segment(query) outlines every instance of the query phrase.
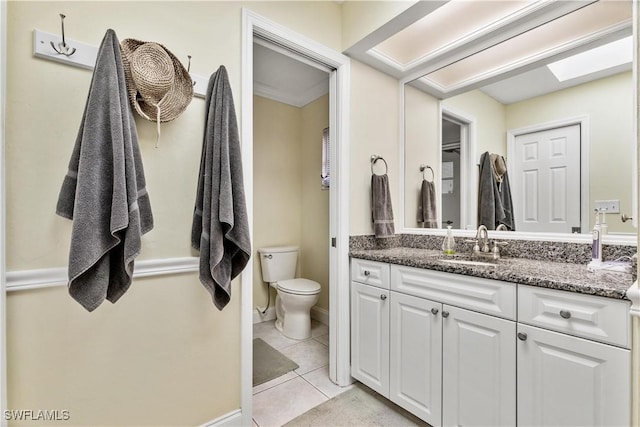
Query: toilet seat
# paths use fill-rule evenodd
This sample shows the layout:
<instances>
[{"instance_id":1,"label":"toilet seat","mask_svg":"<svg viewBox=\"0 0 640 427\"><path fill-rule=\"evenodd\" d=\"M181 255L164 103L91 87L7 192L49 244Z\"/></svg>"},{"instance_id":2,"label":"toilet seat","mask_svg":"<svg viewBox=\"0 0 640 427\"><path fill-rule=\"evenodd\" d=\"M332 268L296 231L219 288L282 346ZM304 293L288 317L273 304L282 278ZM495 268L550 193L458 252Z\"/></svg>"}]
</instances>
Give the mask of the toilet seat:
<instances>
[{"instance_id":1,"label":"toilet seat","mask_svg":"<svg viewBox=\"0 0 640 427\"><path fill-rule=\"evenodd\" d=\"M320 284L314 281L307 279L301 278L292 279L284 280L277 282L277 289L283 292L291 294L300 295L313 295L319 293L321 288Z\"/></svg>"}]
</instances>

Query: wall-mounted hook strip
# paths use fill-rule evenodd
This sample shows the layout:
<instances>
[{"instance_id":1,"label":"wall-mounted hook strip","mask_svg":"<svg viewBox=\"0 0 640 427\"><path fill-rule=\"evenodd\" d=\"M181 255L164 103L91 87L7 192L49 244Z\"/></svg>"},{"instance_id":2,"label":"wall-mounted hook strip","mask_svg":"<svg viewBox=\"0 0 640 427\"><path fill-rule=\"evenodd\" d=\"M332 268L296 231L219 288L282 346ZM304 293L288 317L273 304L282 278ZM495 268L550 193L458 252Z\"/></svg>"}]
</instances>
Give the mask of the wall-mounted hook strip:
<instances>
[{"instance_id":1,"label":"wall-mounted hook strip","mask_svg":"<svg viewBox=\"0 0 640 427\"><path fill-rule=\"evenodd\" d=\"M66 39L65 43L74 46L77 51L71 56L61 55L51 49L50 45L53 41L54 45L61 41L61 36L35 29L34 32L34 38L33 55L39 58L50 60L72 66L93 70L96 60L98 51L98 47L74 40ZM191 77L194 83L194 96L205 98L208 82L208 77L191 74Z\"/></svg>"},{"instance_id":2,"label":"wall-mounted hook strip","mask_svg":"<svg viewBox=\"0 0 640 427\"><path fill-rule=\"evenodd\" d=\"M431 182L433 182L435 178L435 175L433 169L428 165L422 164L421 163L420 168L421 173L422 171L423 179L426 180L425 174L425 170L428 169L432 172L431 173L432 177Z\"/></svg>"},{"instance_id":3,"label":"wall-mounted hook strip","mask_svg":"<svg viewBox=\"0 0 640 427\"><path fill-rule=\"evenodd\" d=\"M371 173L374 174L373 167L374 165L378 160L382 160L383 161L385 166L385 170L384 174L387 174L388 170L388 166L386 160L382 157L374 154L370 157L371 165Z\"/></svg>"},{"instance_id":4,"label":"wall-mounted hook strip","mask_svg":"<svg viewBox=\"0 0 640 427\"><path fill-rule=\"evenodd\" d=\"M59 14L61 21L61 31L62 41L56 44L52 40L50 43L51 47L59 54L67 56L71 56L76 52L76 48L71 48L66 42L65 37L64 20L66 16L63 14Z\"/></svg>"}]
</instances>

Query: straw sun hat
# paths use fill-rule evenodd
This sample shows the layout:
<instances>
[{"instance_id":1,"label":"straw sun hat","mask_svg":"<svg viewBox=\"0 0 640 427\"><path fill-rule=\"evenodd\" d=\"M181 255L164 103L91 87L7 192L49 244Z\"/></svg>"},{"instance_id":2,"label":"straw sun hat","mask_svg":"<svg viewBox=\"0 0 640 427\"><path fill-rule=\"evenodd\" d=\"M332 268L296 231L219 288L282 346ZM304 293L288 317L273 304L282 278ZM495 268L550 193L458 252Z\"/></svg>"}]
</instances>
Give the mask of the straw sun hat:
<instances>
[{"instance_id":1,"label":"straw sun hat","mask_svg":"<svg viewBox=\"0 0 640 427\"><path fill-rule=\"evenodd\" d=\"M124 39L121 44L123 65L130 102L135 109L143 118L158 123L158 131L160 122L167 122L176 118L184 111L191 101L193 96L193 84L190 75L177 58L161 44L130 39Z\"/></svg>"}]
</instances>

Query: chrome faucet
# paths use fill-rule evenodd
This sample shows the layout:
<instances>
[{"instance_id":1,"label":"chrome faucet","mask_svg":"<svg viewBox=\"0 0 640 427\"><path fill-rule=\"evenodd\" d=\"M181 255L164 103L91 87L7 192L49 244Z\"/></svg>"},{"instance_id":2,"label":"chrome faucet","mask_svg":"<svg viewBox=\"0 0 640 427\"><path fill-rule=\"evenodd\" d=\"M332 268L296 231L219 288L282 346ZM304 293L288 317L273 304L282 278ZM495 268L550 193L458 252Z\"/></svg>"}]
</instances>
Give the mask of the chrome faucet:
<instances>
[{"instance_id":1,"label":"chrome faucet","mask_svg":"<svg viewBox=\"0 0 640 427\"><path fill-rule=\"evenodd\" d=\"M475 240L469 241L475 244L473 250L473 255L478 257L489 258L496 260L500 258L500 254L499 245L504 245L507 243L494 241L493 248L490 248L490 243L487 229L485 225L480 225L477 230ZM500 224L496 229L497 231L502 230L507 230L507 226Z\"/></svg>"},{"instance_id":2,"label":"chrome faucet","mask_svg":"<svg viewBox=\"0 0 640 427\"><path fill-rule=\"evenodd\" d=\"M482 224L478 227L476 237L476 245L474 248L474 253L479 252L489 253L489 244L488 231L485 225Z\"/></svg>"},{"instance_id":3,"label":"chrome faucet","mask_svg":"<svg viewBox=\"0 0 640 427\"><path fill-rule=\"evenodd\" d=\"M506 225L501 223L496 227L496 231L508 231L508 229Z\"/></svg>"}]
</instances>

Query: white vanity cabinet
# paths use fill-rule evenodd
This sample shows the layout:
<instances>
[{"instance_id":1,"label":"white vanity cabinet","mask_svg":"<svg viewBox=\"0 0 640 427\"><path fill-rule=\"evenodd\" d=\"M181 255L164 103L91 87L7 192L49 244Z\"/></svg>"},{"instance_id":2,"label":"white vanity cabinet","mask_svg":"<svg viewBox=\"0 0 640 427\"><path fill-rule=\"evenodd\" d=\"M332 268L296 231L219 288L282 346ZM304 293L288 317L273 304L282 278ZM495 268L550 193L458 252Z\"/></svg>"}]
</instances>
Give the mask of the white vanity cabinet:
<instances>
[{"instance_id":1,"label":"white vanity cabinet","mask_svg":"<svg viewBox=\"0 0 640 427\"><path fill-rule=\"evenodd\" d=\"M630 424L630 354L631 330L628 301L509 283L501 281L356 259L351 260L351 312L352 376L433 426L449 425L534 426L621 426Z\"/></svg>"},{"instance_id":2,"label":"white vanity cabinet","mask_svg":"<svg viewBox=\"0 0 640 427\"><path fill-rule=\"evenodd\" d=\"M622 426L630 424L630 326L628 302L624 301L519 285L519 315L517 353L518 426Z\"/></svg>"},{"instance_id":3,"label":"white vanity cabinet","mask_svg":"<svg viewBox=\"0 0 640 427\"><path fill-rule=\"evenodd\" d=\"M386 264L352 259L351 303L352 311L352 376L432 425L515 425L515 286L511 284L394 265L390 265L389 294L384 284L376 279L368 279L373 285L363 283L365 277L379 276L375 271L383 271ZM371 269L364 275L363 262ZM386 272L379 275L386 278Z\"/></svg>"}]
</instances>

